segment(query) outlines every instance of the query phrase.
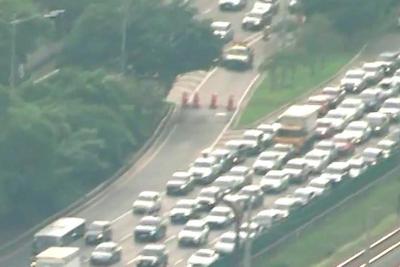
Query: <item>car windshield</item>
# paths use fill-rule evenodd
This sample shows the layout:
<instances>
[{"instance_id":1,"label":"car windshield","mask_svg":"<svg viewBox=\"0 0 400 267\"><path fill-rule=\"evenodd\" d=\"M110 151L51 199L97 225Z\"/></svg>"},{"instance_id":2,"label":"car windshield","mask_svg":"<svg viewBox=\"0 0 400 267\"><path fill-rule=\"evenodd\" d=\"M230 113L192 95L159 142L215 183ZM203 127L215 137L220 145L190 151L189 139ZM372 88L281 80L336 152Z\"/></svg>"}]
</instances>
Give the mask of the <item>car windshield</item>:
<instances>
[{"instance_id":1,"label":"car windshield","mask_svg":"<svg viewBox=\"0 0 400 267\"><path fill-rule=\"evenodd\" d=\"M248 52L247 48L243 47L235 47L230 49L226 52L229 54L232 55L247 55L248 53Z\"/></svg>"},{"instance_id":2,"label":"car windshield","mask_svg":"<svg viewBox=\"0 0 400 267\"><path fill-rule=\"evenodd\" d=\"M321 127L325 128L326 127L330 127L331 125L332 124L328 121L318 121L317 123L317 127Z\"/></svg>"},{"instance_id":3,"label":"car windshield","mask_svg":"<svg viewBox=\"0 0 400 267\"><path fill-rule=\"evenodd\" d=\"M307 160L318 161L323 159L324 157L324 155L310 154L306 155L305 157Z\"/></svg>"},{"instance_id":4,"label":"car windshield","mask_svg":"<svg viewBox=\"0 0 400 267\"><path fill-rule=\"evenodd\" d=\"M248 13L246 16L250 18L258 19L262 19L262 15L263 17L262 13L257 13L253 12L255 13L251 12L253 13Z\"/></svg>"},{"instance_id":5,"label":"car windshield","mask_svg":"<svg viewBox=\"0 0 400 267\"><path fill-rule=\"evenodd\" d=\"M212 26L213 30L218 31L228 31L229 29L229 24L212 24Z\"/></svg>"},{"instance_id":6,"label":"car windshield","mask_svg":"<svg viewBox=\"0 0 400 267\"><path fill-rule=\"evenodd\" d=\"M312 187L323 189L325 188L325 184L315 181L311 181L310 184Z\"/></svg>"},{"instance_id":7,"label":"car windshield","mask_svg":"<svg viewBox=\"0 0 400 267\"><path fill-rule=\"evenodd\" d=\"M263 154L265 155L260 155L260 158L258 159L266 161L271 160L275 160L277 159L277 155L271 154Z\"/></svg>"},{"instance_id":8,"label":"car windshield","mask_svg":"<svg viewBox=\"0 0 400 267\"><path fill-rule=\"evenodd\" d=\"M379 71L380 67L379 65L368 65L362 68L364 69L364 70L368 72L375 72Z\"/></svg>"},{"instance_id":9,"label":"car windshield","mask_svg":"<svg viewBox=\"0 0 400 267\"><path fill-rule=\"evenodd\" d=\"M196 162L194 163L194 167L203 168L208 168L212 167L212 163L211 162L201 161L200 162Z\"/></svg>"},{"instance_id":10,"label":"car windshield","mask_svg":"<svg viewBox=\"0 0 400 267\"><path fill-rule=\"evenodd\" d=\"M351 73L347 74L345 78L352 79L359 79L363 78L364 74L362 73Z\"/></svg>"},{"instance_id":11,"label":"car windshield","mask_svg":"<svg viewBox=\"0 0 400 267\"><path fill-rule=\"evenodd\" d=\"M144 218L146 219L142 219L141 224L144 225L154 226L158 225L159 221L154 219L150 219Z\"/></svg>"},{"instance_id":12,"label":"car windshield","mask_svg":"<svg viewBox=\"0 0 400 267\"><path fill-rule=\"evenodd\" d=\"M390 149L392 148L394 144L391 142L379 142L377 146L379 147L377 148L386 149L384 150Z\"/></svg>"},{"instance_id":13,"label":"car windshield","mask_svg":"<svg viewBox=\"0 0 400 267\"><path fill-rule=\"evenodd\" d=\"M324 117L328 118L339 119L344 119L346 116L346 114L340 113L329 113Z\"/></svg>"},{"instance_id":14,"label":"car windshield","mask_svg":"<svg viewBox=\"0 0 400 267\"><path fill-rule=\"evenodd\" d=\"M329 150L334 149L334 146L335 145L331 144L320 143L316 145L315 148L322 150Z\"/></svg>"},{"instance_id":15,"label":"car windshield","mask_svg":"<svg viewBox=\"0 0 400 267\"><path fill-rule=\"evenodd\" d=\"M344 108L358 108L359 106L358 104L351 102L345 102L339 105L341 106L339 107Z\"/></svg>"},{"instance_id":16,"label":"car windshield","mask_svg":"<svg viewBox=\"0 0 400 267\"><path fill-rule=\"evenodd\" d=\"M94 250L97 252L105 252L110 253L112 250L112 248L108 247L98 247Z\"/></svg>"},{"instance_id":17,"label":"car windshield","mask_svg":"<svg viewBox=\"0 0 400 267\"><path fill-rule=\"evenodd\" d=\"M198 232L203 230L204 229L200 226L188 225L189 226L185 226L184 229L184 230Z\"/></svg>"},{"instance_id":18,"label":"car windshield","mask_svg":"<svg viewBox=\"0 0 400 267\"><path fill-rule=\"evenodd\" d=\"M214 186L221 188L228 188L232 186L233 186L234 182L235 181L230 179L228 180L217 180L213 183L213 187Z\"/></svg>"},{"instance_id":19,"label":"car windshield","mask_svg":"<svg viewBox=\"0 0 400 267\"><path fill-rule=\"evenodd\" d=\"M212 210L210 213L211 216L220 216L224 217L228 216L230 212L227 210L228 211L222 210Z\"/></svg>"},{"instance_id":20,"label":"car windshield","mask_svg":"<svg viewBox=\"0 0 400 267\"><path fill-rule=\"evenodd\" d=\"M158 250L148 249L145 248L142 252L141 255L146 256L153 256L158 255L159 251Z\"/></svg>"},{"instance_id":21,"label":"car windshield","mask_svg":"<svg viewBox=\"0 0 400 267\"><path fill-rule=\"evenodd\" d=\"M364 151L363 154L364 157L369 158L375 158L377 157L379 153L374 151Z\"/></svg>"},{"instance_id":22,"label":"car windshield","mask_svg":"<svg viewBox=\"0 0 400 267\"><path fill-rule=\"evenodd\" d=\"M200 257L211 257L213 254L211 252L207 251L199 250L201 251L197 251L195 254Z\"/></svg>"},{"instance_id":23,"label":"car windshield","mask_svg":"<svg viewBox=\"0 0 400 267\"><path fill-rule=\"evenodd\" d=\"M240 170L231 170L229 173L230 175L235 176L241 176L245 175L245 172Z\"/></svg>"},{"instance_id":24,"label":"car windshield","mask_svg":"<svg viewBox=\"0 0 400 267\"><path fill-rule=\"evenodd\" d=\"M364 165L362 161L358 160L350 160L349 163L350 167L353 168L362 168Z\"/></svg>"},{"instance_id":25,"label":"car windshield","mask_svg":"<svg viewBox=\"0 0 400 267\"><path fill-rule=\"evenodd\" d=\"M350 142L350 137L346 137L342 136L338 137L340 136L336 136L335 138L334 136L334 141L338 143L346 143Z\"/></svg>"},{"instance_id":26,"label":"car windshield","mask_svg":"<svg viewBox=\"0 0 400 267\"><path fill-rule=\"evenodd\" d=\"M153 196L147 195L140 195L138 198L138 200L143 201L154 201L154 200Z\"/></svg>"},{"instance_id":27,"label":"car windshield","mask_svg":"<svg viewBox=\"0 0 400 267\"><path fill-rule=\"evenodd\" d=\"M179 202L175 207L178 208L184 208L182 209L192 208L192 203Z\"/></svg>"},{"instance_id":28,"label":"car windshield","mask_svg":"<svg viewBox=\"0 0 400 267\"><path fill-rule=\"evenodd\" d=\"M384 120L384 118L382 117L368 117L368 122L372 124L381 124Z\"/></svg>"},{"instance_id":29,"label":"car windshield","mask_svg":"<svg viewBox=\"0 0 400 267\"><path fill-rule=\"evenodd\" d=\"M258 137L254 135L244 135L243 139L245 140L256 141L258 140Z\"/></svg>"},{"instance_id":30,"label":"car windshield","mask_svg":"<svg viewBox=\"0 0 400 267\"><path fill-rule=\"evenodd\" d=\"M306 133L305 131L301 130L287 129L281 128L277 131L277 135L281 137L302 137L307 134Z\"/></svg>"},{"instance_id":31,"label":"car windshield","mask_svg":"<svg viewBox=\"0 0 400 267\"><path fill-rule=\"evenodd\" d=\"M233 235L229 236L222 236L220 240L220 242L225 243L234 243L235 241L235 236Z\"/></svg>"},{"instance_id":32,"label":"car windshield","mask_svg":"<svg viewBox=\"0 0 400 267\"><path fill-rule=\"evenodd\" d=\"M215 197L215 193L214 193L210 191L204 191L200 192L199 196L202 197L206 197L213 198Z\"/></svg>"},{"instance_id":33,"label":"car windshield","mask_svg":"<svg viewBox=\"0 0 400 267\"><path fill-rule=\"evenodd\" d=\"M103 230L103 226L98 224L90 224L88 228L88 231L101 231Z\"/></svg>"},{"instance_id":34,"label":"car windshield","mask_svg":"<svg viewBox=\"0 0 400 267\"><path fill-rule=\"evenodd\" d=\"M361 125L349 125L347 128L347 130L354 131L364 131L365 129L365 127Z\"/></svg>"},{"instance_id":35,"label":"car windshield","mask_svg":"<svg viewBox=\"0 0 400 267\"><path fill-rule=\"evenodd\" d=\"M344 169L340 167L336 166L328 166L328 168L326 168L325 172L329 174L342 174L344 171Z\"/></svg>"},{"instance_id":36,"label":"car windshield","mask_svg":"<svg viewBox=\"0 0 400 267\"><path fill-rule=\"evenodd\" d=\"M304 167L304 165L296 162L296 163L294 162L290 162L286 164L286 168L293 169L303 169Z\"/></svg>"}]
</instances>

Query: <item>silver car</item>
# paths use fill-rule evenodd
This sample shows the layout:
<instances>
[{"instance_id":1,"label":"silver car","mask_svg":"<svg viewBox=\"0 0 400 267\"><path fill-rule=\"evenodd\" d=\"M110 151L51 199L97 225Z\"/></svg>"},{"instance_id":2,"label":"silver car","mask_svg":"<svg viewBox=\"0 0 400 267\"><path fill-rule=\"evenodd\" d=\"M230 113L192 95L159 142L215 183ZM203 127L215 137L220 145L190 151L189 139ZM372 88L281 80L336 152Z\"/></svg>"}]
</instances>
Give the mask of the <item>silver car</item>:
<instances>
[{"instance_id":1,"label":"silver car","mask_svg":"<svg viewBox=\"0 0 400 267\"><path fill-rule=\"evenodd\" d=\"M133 202L132 209L134 214L150 214L157 213L161 208L161 197L160 193L152 191L144 191L139 194L139 195L137 199Z\"/></svg>"},{"instance_id":2,"label":"silver car","mask_svg":"<svg viewBox=\"0 0 400 267\"><path fill-rule=\"evenodd\" d=\"M90 259L90 263L94 265L110 265L114 263L118 262L121 260L122 252L122 247L117 244L113 242L105 242L98 245L91 254Z\"/></svg>"},{"instance_id":3,"label":"silver car","mask_svg":"<svg viewBox=\"0 0 400 267\"><path fill-rule=\"evenodd\" d=\"M178 237L178 242L179 246L191 246L189 245L200 246L206 244L208 240L209 232L209 226L208 226L206 221L202 220L191 220L186 223L186 224L183 229L179 232Z\"/></svg>"},{"instance_id":4,"label":"silver car","mask_svg":"<svg viewBox=\"0 0 400 267\"><path fill-rule=\"evenodd\" d=\"M306 154L304 158L306 162L307 166L309 166L313 173L318 173L320 172L330 163L332 156L330 151L326 150L313 149Z\"/></svg>"}]
</instances>

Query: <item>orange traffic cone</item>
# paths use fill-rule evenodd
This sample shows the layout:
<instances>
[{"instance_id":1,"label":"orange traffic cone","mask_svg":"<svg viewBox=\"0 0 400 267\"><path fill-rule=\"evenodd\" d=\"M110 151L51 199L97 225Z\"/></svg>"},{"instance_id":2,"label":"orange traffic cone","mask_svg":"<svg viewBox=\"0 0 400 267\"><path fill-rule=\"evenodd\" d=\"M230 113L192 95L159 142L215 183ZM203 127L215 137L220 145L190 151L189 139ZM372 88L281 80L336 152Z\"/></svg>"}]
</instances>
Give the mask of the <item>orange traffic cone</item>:
<instances>
[{"instance_id":1,"label":"orange traffic cone","mask_svg":"<svg viewBox=\"0 0 400 267\"><path fill-rule=\"evenodd\" d=\"M192 103L192 107L195 108L199 108L200 106L200 99L198 93L196 92L193 97Z\"/></svg>"},{"instance_id":2,"label":"orange traffic cone","mask_svg":"<svg viewBox=\"0 0 400 267\"><path fill-rule=\"evenodd\" d=\"M187 92L183 92L182 94L181 103L182 107L187 107L188 105L188 94Z\"/></svg>"},{"instance_id":3,"label":"orange traffic cone","mask_svg":"<svg viewBox=\"0 0 400 267\"><path fill-rule=\"evenodd\" d=\"M217 94L212 94L211 96L210 109L216 109L217 107L217 102L218 98Z\"/></svg>"},{"instance_id":4,"label":"orange traffic cone","mask_svg":"<svg viewBox=\"0 0 400 267\"><path fill-rule=\"evenodd\" d=\"M233 111L235 109L234 100L234 96L232 95L230 95L228 100L227 109L229 111Z\"/></svg>"}]
</instances>

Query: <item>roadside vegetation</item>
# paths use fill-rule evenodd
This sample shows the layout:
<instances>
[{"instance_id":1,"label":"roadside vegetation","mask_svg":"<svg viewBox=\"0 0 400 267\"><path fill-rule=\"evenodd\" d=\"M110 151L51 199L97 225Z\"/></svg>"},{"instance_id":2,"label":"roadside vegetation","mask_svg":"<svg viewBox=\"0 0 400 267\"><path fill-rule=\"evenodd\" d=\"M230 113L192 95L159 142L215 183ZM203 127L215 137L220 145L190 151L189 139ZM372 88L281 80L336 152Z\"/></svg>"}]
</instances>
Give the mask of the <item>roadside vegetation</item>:
<instances>
[{"instance_id":1,"label":"roadside vegetation","mask_svg":"<svg viewBox=\"0 0 400 267\"><path fill-rule=\"evenodd\" d=\"M261 255L254 260L254 267L262 267L267 265L271 267L287 267L291 266L304 267L322 267L335 266L342 261L365 248L367 237L370 243L397 225L398 219L399 201L399 194L398 190L400 183L400 178L397 173L380 182L347 202L342 206L317 222L311 225L304 231L289 239L274 252L270 254Z\"/></svg>"},{"instance_id":2,"label":"roadside vegetation","mask_svg":"<svg viewBox=\"0 0 400 267\"><path fill-rule=\"evenodd\" d=\"M395 15L395 10L396 1L390 0L377 1L367 0L336 1L309 0L304 2L301 13L307 18L302 26L292 17L275 25L273 29L274 33L282 42L280 50L270 58L266 60L261 68L266 74L264 79L254 93L238 122L239 126L249 125L264 117L284 104L309 91L322 82L331 77L354 56L367 40L378 33L395 27L396 20Z\"/></svg>"},{"instance_id":3,"label":"roadside vegetation","mask_svg":"<svg viewBox=\"0 0 400 267\"><path fill-rule=\"evenodd\" d=\"M0 0L0 37L0 118L2 125L0 136L0 224L5 231L0 234L6 240L11 228L18 230L29 227L66 206L115 173L133 153L141 147L153 132L168 109L168 105L164 99L176 74L197 69L208 68L220 52L222 44L214 36L206 23L192 19L196 11L182 6L179 0L165 6L161 0L148 1L140 0L99 1L82 0L78 1L64 0ZM28 55L43 45L54 41L63 42L63 51L52 60L60 71L57 75L36 84L29 79L31 73L27 71L19 77L15 89L9 86L12 28L9 23L15 19L28 18L55 9L66 10L62 15L53 19L34 19L16 26L16 71L20 74L20 67L26 63ZM121 57L123 32L126 32L125 61Z\"/></svg>"}]
</instances>

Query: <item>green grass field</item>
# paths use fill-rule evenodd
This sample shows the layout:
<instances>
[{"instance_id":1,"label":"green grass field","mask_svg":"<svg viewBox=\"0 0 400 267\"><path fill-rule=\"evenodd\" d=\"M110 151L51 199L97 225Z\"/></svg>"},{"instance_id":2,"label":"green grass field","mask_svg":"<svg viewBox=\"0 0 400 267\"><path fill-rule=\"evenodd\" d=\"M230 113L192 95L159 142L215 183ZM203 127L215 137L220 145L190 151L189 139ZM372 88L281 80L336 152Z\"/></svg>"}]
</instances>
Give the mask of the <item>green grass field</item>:
<instances>
[{"instance_id":1,"label":"green grass field","mask_svg":"<svg viewBox=\"0 0 400 267\"><path fill-rule=\"evenodd\" d=\"M285 88L271 88L271 77L267 75L255 92L244 110L238 122L238 126L245 126L250 124L265 116L271 112L277 109L286 103L292 101L297 97L312 89L319 84L331 77L345 64L354 56L354 53L346 52L348 53L339 53L330 55L326 58L326 62L324 68L318 68L312 76L308 68L298 68L294 75L293 82L283 87Z\"/></svg>"},{"instance_id":2,"label":"green grass field","mask_svg":"<svg viewBox=\"0 0 400 267\"><path fill-rule=\"evenodd\" d=\"M271 254L264 254L255 259L252 266L257 267L311 267L330 267L342 261L364 248L367 240L366 235L366 228L370 229L369 234L369 243L390 230L398 223L398 217L396 213L398 205L400 177L397 173L395 176L388 178L349 201L347 203L307 229L296 237L286 242L278 249Z\"/></svg>"}]
</instances>

